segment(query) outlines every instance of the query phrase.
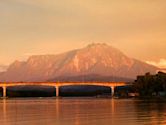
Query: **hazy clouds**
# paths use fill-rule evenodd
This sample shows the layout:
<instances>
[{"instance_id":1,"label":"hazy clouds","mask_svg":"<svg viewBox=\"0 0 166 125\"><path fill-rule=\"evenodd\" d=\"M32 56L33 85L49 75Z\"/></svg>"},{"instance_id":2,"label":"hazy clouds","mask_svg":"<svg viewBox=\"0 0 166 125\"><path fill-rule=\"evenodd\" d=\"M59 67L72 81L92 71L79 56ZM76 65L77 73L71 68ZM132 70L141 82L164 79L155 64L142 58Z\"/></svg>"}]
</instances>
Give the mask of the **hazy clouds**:
<instances>
[{"instance_id":1,"label":"hazy clouds","mask_svg":"<svg viewBox=\"0 0 166 125\"><path fill-rule=\"evenodd\" d=\"M60 0L14 0L1 0L0 3L0 63L7 63L12 61L15 59L22 59L26 53L34 53L38 54L53 53L59 53L71 49L84 46L91 42L105 42L118 48L125 52L128 55L143 60L158 60L161 58L166 58L166 10L166 0Z\"/></svg>"}]
</instances>

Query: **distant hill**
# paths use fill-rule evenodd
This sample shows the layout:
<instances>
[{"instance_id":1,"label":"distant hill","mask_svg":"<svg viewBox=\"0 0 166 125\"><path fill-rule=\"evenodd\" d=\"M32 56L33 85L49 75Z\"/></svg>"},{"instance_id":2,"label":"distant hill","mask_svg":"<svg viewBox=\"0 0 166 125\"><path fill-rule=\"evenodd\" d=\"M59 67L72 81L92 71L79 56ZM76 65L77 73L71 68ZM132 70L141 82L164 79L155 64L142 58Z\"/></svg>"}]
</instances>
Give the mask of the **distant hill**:
<instances>
[{"instance_id":1,"label":"distant hill","mask_svg":"<svg viewBox=\"0 0 166 125\"><path fill-rule=\"evenodd\" d=\"M56 55L39 55L31 56L26 62L16 61L12 64L11 64L6 72L0 73L0 81L31 81L29 82L38 81L59 81L57 80L64 81L64 80L71 81L79 81L83 79L87 81L118 81L135 79L136 76L144 74L147 72L156 73L158 68L140 61L129 57L124 54L119 50L111 46L104 44L96 43L98 44L91 44L84 48L70 51L68 52Z\"/></svg>"},{"instance_id":2,"label":"distant hill","mask_svg":"<svg viewBox=\"0 0 166 125\"><path fill-rule=\"evenodd\" d=\"M117 77L109 76L103 76L95 74L89 74L89 75L73 76L63 76L57 77L53 79L48 80L48 82L79 82L77 81L82 82L100 82L98 81L103 82L111 82L109 81L114 82L129 82L134 81L134 79L128 78Z\"/></svg>"}]
</instances>

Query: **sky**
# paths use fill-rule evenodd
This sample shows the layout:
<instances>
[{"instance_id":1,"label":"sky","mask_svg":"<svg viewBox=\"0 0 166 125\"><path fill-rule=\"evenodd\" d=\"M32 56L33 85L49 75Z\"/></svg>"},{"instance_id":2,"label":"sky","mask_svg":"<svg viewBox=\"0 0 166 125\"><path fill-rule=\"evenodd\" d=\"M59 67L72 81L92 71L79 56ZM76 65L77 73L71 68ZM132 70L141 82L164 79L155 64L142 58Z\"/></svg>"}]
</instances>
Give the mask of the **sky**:
<instances>
[{"instance_id":1,"label":"sky","mask_svg":"<svg viewBox=\"0 0 166 125\"><path fill-rule=\"evenodd\" d=\"M166 0L0 0L0 65L7 65L11 63L15 60L24 60L31 55L46 54L56 54L70 50L84 47L93 42L98 42L106 43L119 49L127 55L134 58L162 67L166 67Z\"/></svg>"}]
</instances>

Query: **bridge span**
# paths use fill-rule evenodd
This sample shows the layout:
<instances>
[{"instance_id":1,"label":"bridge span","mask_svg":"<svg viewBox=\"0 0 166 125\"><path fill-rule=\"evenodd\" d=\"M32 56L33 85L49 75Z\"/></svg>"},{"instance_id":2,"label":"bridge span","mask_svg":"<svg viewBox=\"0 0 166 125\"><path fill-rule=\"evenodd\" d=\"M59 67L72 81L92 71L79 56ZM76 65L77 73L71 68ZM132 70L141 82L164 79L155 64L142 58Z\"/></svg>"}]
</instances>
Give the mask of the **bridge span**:
<instances>
[{"instance_id":1,"label":"bridge span","mask_svg":"<svg viewBox=\"0 0 166 125\"><path fill-rule=\"evenodd\" d=\"M58 98L59 94L59 87L65 86L80 85L80 86L83 85L90 85L101 86L110 87L112 91L112 96L114 95L114 91L115 87L122 86L126 86L131 84L124 82L53 82L55 83L51 82L7 82L5 83L0 83L0 87L4 88L3 89L3 96L5 99L6 95L6 91L7 87L16 86L50 86L55 87L56 91L56 95Z\"/></svg>"}]
</instances>

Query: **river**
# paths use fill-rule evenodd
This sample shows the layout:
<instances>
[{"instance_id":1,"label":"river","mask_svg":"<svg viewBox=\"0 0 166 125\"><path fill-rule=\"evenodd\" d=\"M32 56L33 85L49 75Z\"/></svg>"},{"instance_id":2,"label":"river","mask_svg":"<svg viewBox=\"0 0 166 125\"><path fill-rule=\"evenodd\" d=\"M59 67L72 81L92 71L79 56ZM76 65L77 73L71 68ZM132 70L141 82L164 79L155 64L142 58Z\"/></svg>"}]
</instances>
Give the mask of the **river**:
<instances>
[{"instance_id":1,"label":"river","mask_svg":"<svg viewBox=\"0 0 166 125\"><path fill-rule=\"evenodd\" d=\"M162 101L150 101L131 99L115 99L93 98L58 98L60 99L54 98L19 98L15 99L0 99L0 125L166 125L166 103Z\"/></svg>"}]
</instances>

